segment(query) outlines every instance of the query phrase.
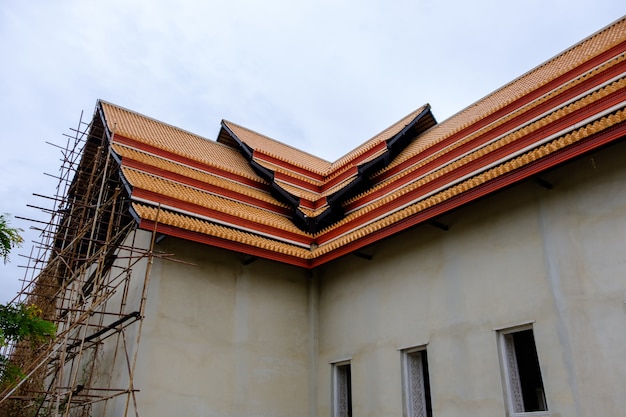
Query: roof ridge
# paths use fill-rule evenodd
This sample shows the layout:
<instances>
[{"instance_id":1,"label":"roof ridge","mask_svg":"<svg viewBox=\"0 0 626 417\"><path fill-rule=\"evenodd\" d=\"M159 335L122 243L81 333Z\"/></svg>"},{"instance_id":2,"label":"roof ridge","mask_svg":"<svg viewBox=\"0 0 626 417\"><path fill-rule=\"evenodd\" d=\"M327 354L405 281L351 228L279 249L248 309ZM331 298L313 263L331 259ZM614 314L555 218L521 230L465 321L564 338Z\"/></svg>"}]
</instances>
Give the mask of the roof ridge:
<instances>
[{"instance_id":1,"label":"roof ridge","mask_svg":"<svg viewBox=\"0 0 626 417\"><path fill-rule=\"evenodd\" d=\"M430 108L430 104L426 103L402 117L395 122L378 132L362 143L333 161L329 161L311 153L297 148L293 146L241 125L223 118L222 123L242 129L250 133L288 148L296 152L315 159L329 165L322 171L312 170L312 172L328 177L351 161L359 156L370 148L374 142L388 131L398 127L400 123L405 122L403 127L407 125L411 122L410 118L414 118L425 110ZM259 148L258 150L263 153L281 160L296 166L302 165L267 149ZM379 139L381 141L387 139Z\"/></svg>"},{"instance_id":2,"label":"roof ridge","mask_svg":"<svg viewBox=\"0 0 626 417\"><path fill-rule=\"evenodd\" d=\"M237 127L245 130L251 133L281 145L289 148L297 152L319 160L326 163L331 164L331 162L325 159L306 151L299 149L280 140L272 138L253 129L246 127L234 122L230 121L226 119L222 119L222 123L226 123L230 125L233 125ZM275 154L271 156L276 156Z\"/></svg>"},{"instance_id":3,"label":"roof ridge","mask_svg":"<svg viewBox=\"0 0 626 417\"><path fill-rule=\"evenodd\" d=\"M521 80L535 73L570 53L579 48L584 44L599 36L612 30L614 26L626 23L626 15L625 15L606 26L598 30L589 36L583 39L571 46L547 59L540 64L530 69L502 86L498 87L464 108L439 123L438 126L444 127L444 125L475 107L485 102L490 98L499 93L511 88L514 84L519 84ZM605 48L600 48L594 56L605 51ZM567 72L569 69L562 69L561 75ZM502 102L500 108L505 106L509 102ZM537 89L535 84L531 90ZM558 77L554 77L546 82L548 82ZM490 112L492 113L499 109L494 109ZM590 57L586 57L585 61L589 60ZM467 122L466 125L471 124L471 122ZM482 113L481 117L486 116Z\"/></svg>"},{"instance_id":4,"label":"roof ridge","mask_svg":"<svg viewBox=\"0 0 626 417\"><path fill-rule=\"evenodd\" d=\"M165 127L173 129L180 132L218 145L224 147L228 147L228 145L221 143L216 140L212 139L179 127L174 125L144 114L130 109L126 107L119 105L103 99L98 99L96 104L102 103L134 115L149 121L157 123ZM106 112L104 112L104 113L106 117ZM107 128L109 127L107 122Z\"/></svg>"},{"instance_id":5,"label":"roof ridge","mask_svg":"<svg viewBox=\"0 0 626 417\"><path fill-rule=\"evenodd\" d=\"M430 108L430 104L427 103L410 112L374 135L361 144L335 160L331 164L331 168L325 175L327 176L333 173L337 170L345 166L346 164L360 155L357 151L361 150L365 151L366 146L373 142L377 138L381 136L386 132L398 126L402 122L410 118L414 118L425 110ZM345 162L340 164L339 162L344 159L349 159ZM408 125L413 119L405 123L404 126ZM349 156L354 153L354 156Z\"/></svg>"}]
</instances>

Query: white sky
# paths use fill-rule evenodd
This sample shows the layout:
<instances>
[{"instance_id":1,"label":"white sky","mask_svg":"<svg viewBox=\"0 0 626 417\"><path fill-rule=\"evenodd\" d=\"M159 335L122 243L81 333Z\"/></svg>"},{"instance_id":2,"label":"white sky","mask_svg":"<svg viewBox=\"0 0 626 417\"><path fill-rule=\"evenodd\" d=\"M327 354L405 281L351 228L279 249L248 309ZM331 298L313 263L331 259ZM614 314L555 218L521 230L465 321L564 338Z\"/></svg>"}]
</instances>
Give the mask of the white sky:
<instances>
[{"instance_id":1,"label":"white sky","mask_svg":"<svg viewBox=\"0 0 626 417\"><path fill-rule=\"evenodd\" d=\"M98 97L214 140L222 119L227 119L324 158L333 161L426 102L439 122L626 14L626 3L622 0L529 0L512 2L504 0L444 1L406 0L326 0L310 1L264 0L197 1L185 0L111 0L104 2L80 0L3 0L0 11L0 138L4 155L0 170L0 213L47 221L47 216L26 204L49 208L52 204L32 193L53 196L57 182L43 173L57 174L62 153L45 142L64 143L63 135L76 126L82 109L89 119ZM20 254L29 254L32 241L38 239L29 222L12 218L12 226L24 228L25 246L12 252L10 264L0 266L0 303L12 299L18 291L26 261Z\"/></svg>"}]
</instances>

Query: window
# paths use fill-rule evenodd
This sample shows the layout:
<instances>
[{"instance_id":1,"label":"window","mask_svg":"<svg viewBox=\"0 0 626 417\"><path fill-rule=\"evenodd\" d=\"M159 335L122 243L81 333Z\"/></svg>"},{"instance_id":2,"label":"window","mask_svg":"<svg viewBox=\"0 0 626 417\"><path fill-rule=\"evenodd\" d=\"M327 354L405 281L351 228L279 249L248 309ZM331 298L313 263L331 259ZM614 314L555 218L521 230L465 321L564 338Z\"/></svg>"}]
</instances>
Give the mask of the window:
<instances>
[{"instance_id":1,"label":"window","mask_svg":"<svg viewBox=\"0 0 626 417\"><path fill-rule=\"evenodd\" d=\"M431 403L427 353L425 348L414 348L402 350L403 375L403 387L404 415L407 417L432 417L432 408Z\"/></svg>"},{"instance_id":2,"label":"window","mask_svg":"<svg viewBox=\"0 0 626 417\"><path fill-rule=\"evenodd\" d=\"M505 389L505 396L507 401L510 416L523 416L533 413L532 415L547 415L547 406L533 332L531 325L505 330L499 332L500 351Z\"/></svg>"},{"instance_id":3,"label":"window","mask_svg":"<svg viewBox=\"0 0 626 417\"><path fill-rule=\"evenodd\" d=\"M349 361L333 363L333 417L352 417L351 366Z\"/></svg>"}]
</instances>

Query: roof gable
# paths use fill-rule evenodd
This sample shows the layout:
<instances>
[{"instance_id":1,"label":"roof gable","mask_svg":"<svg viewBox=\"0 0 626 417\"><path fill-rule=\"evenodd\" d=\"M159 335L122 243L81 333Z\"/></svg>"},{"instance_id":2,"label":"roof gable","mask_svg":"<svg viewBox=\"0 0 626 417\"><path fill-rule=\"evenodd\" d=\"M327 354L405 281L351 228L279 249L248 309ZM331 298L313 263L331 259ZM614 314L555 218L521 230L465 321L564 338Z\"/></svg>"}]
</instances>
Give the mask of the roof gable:
<instances>
[{"instance_id":1,"label":"roof gable","mask_svg":"<svg viewBox=\"0 0 626 417\"><path fill-rule=\"evenodd\" d=\"M110 132L111 151L116 155L140 227L283 262L311 268L420 223L432 220L441 214L626 136L626 19L621 19L437 125L426 104L332 163L224 120L216 143L103 101L98 103L98 110Z\"/></svg>"}]
</instances>

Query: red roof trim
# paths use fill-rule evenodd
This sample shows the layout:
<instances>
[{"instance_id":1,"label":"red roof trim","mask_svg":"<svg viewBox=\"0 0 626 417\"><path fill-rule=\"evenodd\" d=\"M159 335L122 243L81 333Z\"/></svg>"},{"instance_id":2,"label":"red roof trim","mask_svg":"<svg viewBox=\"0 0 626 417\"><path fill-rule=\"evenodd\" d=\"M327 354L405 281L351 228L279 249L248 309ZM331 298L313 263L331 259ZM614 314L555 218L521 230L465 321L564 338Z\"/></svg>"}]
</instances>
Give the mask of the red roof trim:
<instances>
[{"instance_id":1,"label":"red roof trim","mask_svg":"<svg viewBox=\"0 0 626 417\"><path fill-rule=\"evenodd\" d=\"M281 167L289 171L292 171L304 176L308 177L315 181L322 182L325 178L321 175L316 173L292 164L267 154L262 151L258 149L253 149L253 158L262 160Z\"/></svg>"},{"instance_id":2,"label":"red roof trim","mask_svg":"<svg viewBox=\"0 0 626 417\"><path fill-rule=\"evenodd\" d=\"M549 155L542 159L527 165L515 171L502 176L439 204L398 222L386 228L367 235L360 239L312 260L311 268L316 267L375 242L436 217L475 200L554 167L624 137L626 133L626 121L589 137L566 148Z\"/></svg>"},{"instance_id":3,"label":"red roof trim","mask_svg":"<svg viewBox=\"0 0 626 417\"><path fill-rule=\"evenodd\" d=\"M301 207L309 209L314 209L314 202L311 201L306 199L300 198L299 201L299 207Z\"/></svg>"},{"instance_id":4,"label":"red roof trim","mask_svg":"<svg viewBox=\"0 0 626 417\"><path fill-rule=\"evenodd\" d=\"M326 197L322 197L320 198L314 202L314 209L318 209L327 205L328 205L328 202Z\"/></svg>"},{"instance_id":5,"label":"red roof trim","mask_svg":"<svg viewBox=\"0 0 626 417\"><path fill-rule=\"evenodd\" d=\"M358 174L358 167L355 165L350 167L323 185L321 188L322 191L326 191L352 177L356 177Z\"/></svg>"},{"instance_id":6,"label":"red roof trim","mask_svg":"<svg viewBox=\"0 0 626 417\"><path fill-rule=\"evenodd\" d=\"M310 261L299 258L278 253L264 249L203 234L186 230L163 224L157 224L155 229L155 222L141 219L139 226L142 229L152 231L156 230L156 232L175 237L241 253L253 256L272 260L305 268L310 268Z\"/></svg>"},{"instance_id":7,"label":"red roof trim","mask_svg":"<svg viewBox=\"0 0 626 417\"><path fill-rule=\"evenodd\" d=\"M322 186L322 191L325 191L342 182L349 177L356 174L358 165L377 154L387 150L387 141L382 141L364 153L359 155L340 166L337 166L327 177L327 178L331 177L339 171L344 169L349 166L352 166L347 170L327 181Z\"/></svg>"},{"instance_id":8,"label":"red roof trim","mask_svg":"<svg viewBox=\"0 0 626 417\"><path fill-rule=\"evenodd\" d=\"M626 47L626 40L619 44L600 54L586 61L577 67L572 69L514 101L474 124L477 128L481 128L508 114L566 83L568 81L574 79L588 71L607 61L623 52Z\"/></svg>"},{"instance_id":9,"label":"red roof trim","mask_svg":"<svg viewBox=\"0 0 626 417\"><path fill-rule=\"evenodd\" d=\"M164 159L175 162L195 168L221 177L230 179L239 183L257 187L262 186L264 190L269 190L269 185L261 179L255 180L245 177L190 159L159 148L116 134L113 139L113 143L117 143L131 147L141 151L156 155Z\"/></svg>"},{"instance_id":10,"label":"red roof trim","mask_svg":"<svg viewBox=\"0 0 626 417\"><path fill-rule=\"evenodd\" d=\"M588 106L559 119L537 131L525 136L482 157L462 166L455 170L445 174L420 188L419 193L423 195L456 180L476 170L541 140L561 131L566 128L575 124L616 104L626 100L626 89L622 89L600 100L595 101ZM372 211L320 236L317 241L322 244L348 231L356 228L358 224L366 223L407 203L418 197L415 193L408 193ZM419 177L432 168L429 164L424 166L402 179L402 186ZM397 189L399 185L394 183L395 187L390 189Z\"/></svg>"},{"instance_id":11,"label":"red roof trim","mask_svg":"<svg viewBox=\"0 0 626 417\"><path fill-rule=\"evenodd\" d=\"M326 197L322 197L314 201L312 201L307 199L301 198L299 202L299 206L305 208L313 210L319 209L319 208L323 207L328 204Z\"/></svg>"},{"instance_id":12,"label":"red roof trim","mask_svg":"<svg viewBox=\"0 0 626 417\"><path fill-rule=\"evenodd\" d=\"M482 136L480 136L471 141L436 159L431 161L405 177L400 178L381 189L349 204L345 208L347 212L378 198L407 183L429 171L435 169L437 165L442 165L459 156L483 144L507 131L501 127L493 130ZM585 108L587 110L592 107L596 109L595 111L601 111L617 103L621 100L615 95L623 96L623 91L618 91L604 98ZM579 120L585 119L584 117L577 119ZM509 130L514 130L510 126Z\"/></svg>"},{"instance_id":13,"label":"red roof trim","mask_svg":"<svg viewBox=\"0 0 626 417\"><path fill-rule=\"evenodd\" d=\"M295 177L289 175L284 173L274 171L274 180L282 181L293 186L307 190L316 193L320 193L320 187L316 185Z\"/></svg>"},{"instance_id":14,"label":"red roof trim","mask_svg":"<svg viewBox=\"0 0 626 417\"><path fill-rule=\"evenodd\" d=\"M622 62L584 81L578 85L548 100L535 108L523 113L488 132L482 137L486 142L490 139L515 128L552 109L556 109L560 105L582 93L591 89L622 73L626 66L626 62ZM466 136L470 135L488 124L476 123L452 135L446 139L426 149L400 164L376 177L376 181L380 182L406 169L415 164L418 160L422 160L447 147ZM469 147L474 146L466 143L463 147ZM469 143L476 143L475 141L480 139L480 137ZM510 112L517 110L512 108ZM534 100L539 97L533 97Z\"/></svg>"},{"instance_id":15,"label":"red roof trim","mask_svg":"<svg viewBox=\"0 0 626 417\"><path fill-rule=\"evenodd\" d=\"M239 216L226 213L204 207L196 204L190 203L150 191L135 187L132 193L132 197L157 203L183 211L212 219L218 222L223 222L231 225L235 225L242 229L247 229L251 232L268 235L268 237L276 237L277 241L280 238L309 246L311 241L310 237L297 234L242 218Z\"/></svg>"},{"instance_id":16,"label":"red roof trim","mask_svg":"<svg viewBox=\"0 0 626 417\"><path fill-rule=\"evenodd\" d=\"M122 161L122 166L134 169L146 173L154 175L192 187L213 194L229 199L245 203L283 215L291 215L292 211L291 209L243 194L184 176L179 174L173 173L132 159L124 158Z\"/></svg>"},{"instance_id":17,"label":"red roof trim","mask_svg":"<svg viewBox=\"0 0 626 417\"><path fill-rule=\"evenodd\" d=\"M626 121L601 132L525 166L515 171L502 176L462 194L456 196L444 202L398 222L386 228L365 236L360 239L312 260L306 260L276 252L218 238L162 224L158 224L156 228L157 232L246 254L310 269L314 268L380 240L393 235L443 214L499 190L568 161L624 137L626 133ZM148 230L155 230L154 222L147 220L140 220L140 228Z\"/></svg>"}]
</instances>

